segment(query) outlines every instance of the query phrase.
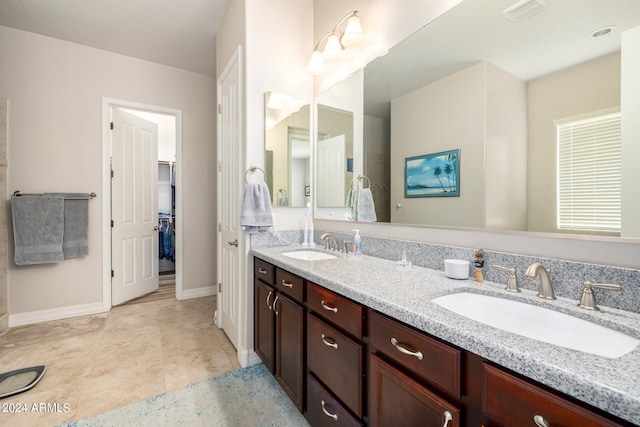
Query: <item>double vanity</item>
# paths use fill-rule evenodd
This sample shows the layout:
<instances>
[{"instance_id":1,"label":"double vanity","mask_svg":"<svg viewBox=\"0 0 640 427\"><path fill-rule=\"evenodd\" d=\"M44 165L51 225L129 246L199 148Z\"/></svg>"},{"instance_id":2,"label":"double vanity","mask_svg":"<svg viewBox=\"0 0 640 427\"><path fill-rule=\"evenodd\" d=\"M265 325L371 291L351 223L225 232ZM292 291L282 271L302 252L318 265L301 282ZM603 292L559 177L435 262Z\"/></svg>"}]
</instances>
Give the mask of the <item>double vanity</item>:
<instances>
[{"instance_id":1,"label":"double vanity","mask_svg":"<svg viewBox=\"0 0 640 427\"><path fill-rule=\"evenodd\" d=\"M298 246L253 247L255 299L255 350L311 425L415 425L438 426L619 426L640 425L640 386L637 381L640 370L640 314L605 307L595 312L578 308L578 301L561 297L550 301L538 298L535 291L524 289L519 293L506 292L504 284L449 279L441 271L379 258L321 250L303 250Z\"/></svg>"}]
</instances>

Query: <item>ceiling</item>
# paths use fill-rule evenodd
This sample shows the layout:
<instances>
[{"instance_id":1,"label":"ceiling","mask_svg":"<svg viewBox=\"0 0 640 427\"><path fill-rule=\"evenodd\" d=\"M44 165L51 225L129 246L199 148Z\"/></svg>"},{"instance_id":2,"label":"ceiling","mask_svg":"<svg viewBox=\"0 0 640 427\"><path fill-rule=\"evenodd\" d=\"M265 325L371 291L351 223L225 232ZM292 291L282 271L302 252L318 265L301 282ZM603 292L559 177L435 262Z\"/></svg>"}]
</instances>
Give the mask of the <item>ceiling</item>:
<instances>
[{"instance_id":1,"label":"ceiling","mask_svg":"<svg viewBox=\"0 0 640 427\"><path fill-rule=\"evenodd\" d=\"M0 25L30 32L174 67L207 75L215 75L215 52L216 36L229 0L0 0Z\"/></svg>"},{"instance_id":2,"label":"ceiling","mask_svg":"<svg viewBox=\"0 0 640 427\"><path fill-rule=\"evenodd\" d=\"M640 25L640 0L544 0L548 7L532 17L516 23L510 21L501 13L512 5L522 3L517 0L465 0L390 50L388 54L370 63L365 69L365 114L380 117L388 117L390 100L485 60L525 81L530 81L620 50L621 32ZM614 26L613 31L605 37L595 38L591 37L592 32L606 26Z\"/></svg>"}]
</instances>

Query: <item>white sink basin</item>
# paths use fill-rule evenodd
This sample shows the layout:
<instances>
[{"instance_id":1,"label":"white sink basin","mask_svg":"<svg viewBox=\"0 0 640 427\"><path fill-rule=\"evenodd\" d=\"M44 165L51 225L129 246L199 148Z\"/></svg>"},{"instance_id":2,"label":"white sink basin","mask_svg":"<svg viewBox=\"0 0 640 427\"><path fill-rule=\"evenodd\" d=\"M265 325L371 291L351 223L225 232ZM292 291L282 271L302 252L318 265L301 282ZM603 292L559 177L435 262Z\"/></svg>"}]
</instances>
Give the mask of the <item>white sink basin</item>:
<instances>
[{"instance_id":1,"label":"white sink basin","mask_svg":"<svg viewBox=\"0 0 640 427\"><path fill-rule=\"evenodd\" d=\"M301 250L299 251L294 251L282 253L282 255L292 258L300 260L313 261L335 259L336 256L328 253L316 251L308 250Z\"/></svg>"},{"instance_id":2,"label":"white sink basin","mask_svg":"<svg viewBox=\"0 0 640 427\"><path fill-rule=\"evenodd\" d=\"M533 305L491 296L463 292L446 295L432 300L435 304L475 321L526 337L567 348L610 358L618 358L634 350L639 344L640 340L625 334L580 318Z\"/></svg>"}]
</instances>

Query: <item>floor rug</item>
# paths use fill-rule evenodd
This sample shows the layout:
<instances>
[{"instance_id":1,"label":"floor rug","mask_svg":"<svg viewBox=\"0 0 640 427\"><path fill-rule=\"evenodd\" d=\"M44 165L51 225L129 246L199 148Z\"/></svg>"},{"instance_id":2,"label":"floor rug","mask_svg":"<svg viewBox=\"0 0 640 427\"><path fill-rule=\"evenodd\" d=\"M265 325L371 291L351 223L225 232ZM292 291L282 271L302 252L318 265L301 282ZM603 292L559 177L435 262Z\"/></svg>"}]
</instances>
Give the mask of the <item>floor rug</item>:
<instances>
[{"instance_id":1,"label":"floor rug","mask_svg":"<svg viewBox=\"0 0 640 427\"><path fill-rule=\"evenodd\" d=\"M259 364L200 382L95 416L68 424L67 427L84 426L209 426L308 426L307 422L277 383L264 364Z\"/></svg>"}]
</instances>

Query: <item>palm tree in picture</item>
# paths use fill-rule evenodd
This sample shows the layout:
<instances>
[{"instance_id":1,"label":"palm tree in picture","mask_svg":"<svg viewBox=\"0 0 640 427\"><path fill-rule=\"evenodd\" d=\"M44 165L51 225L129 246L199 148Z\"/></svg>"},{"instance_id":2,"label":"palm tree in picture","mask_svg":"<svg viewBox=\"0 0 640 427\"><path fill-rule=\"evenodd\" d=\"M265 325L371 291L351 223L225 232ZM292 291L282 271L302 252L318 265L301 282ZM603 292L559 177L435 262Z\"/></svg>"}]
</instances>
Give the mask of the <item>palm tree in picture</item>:
<instances>
[{"instance_id":1,"label":"palm tree in picture","mask_svg":"<svg viewBox=\"0 0 640 427\"><path fill-rule=\"evenodd\" d=\"M439 181L441 186L442 186L443 192L447 192L447 191L442 182L440 178L440 174L441 175L443 171L441 167L439 166L437 166L434 170L433 172L435 177L437 177Z\"/></svg>"},{"instance_id":2,"label":"palm tree in picture","mask_svg":"<svg viewBox=\"0 0 640 427\"><path fill-rule=\"evenodd\" d=\"M458 150L454 150L456 151L450 153L445 156L445 161L451 162L452 167L453 179L454 185L453 183L453 188L457 188L458 185L457 180L458 182L457 172L455 172L459 169L457 167L458 155Z\"/></svg>"},{"instance_id":3,"label":"palm tree in picture","mask_svg":"<svg viewBox=\"0 0 640 427\"><path fill-rule=\"evenodd\" d=\"M451 176L452 171L453 173L453 168L451 164L446 164L444 168L444 172L447 174L447 178L449 186L449 189L452 193L454 190L452 185Z\"/></svg>"}]
</instances>

